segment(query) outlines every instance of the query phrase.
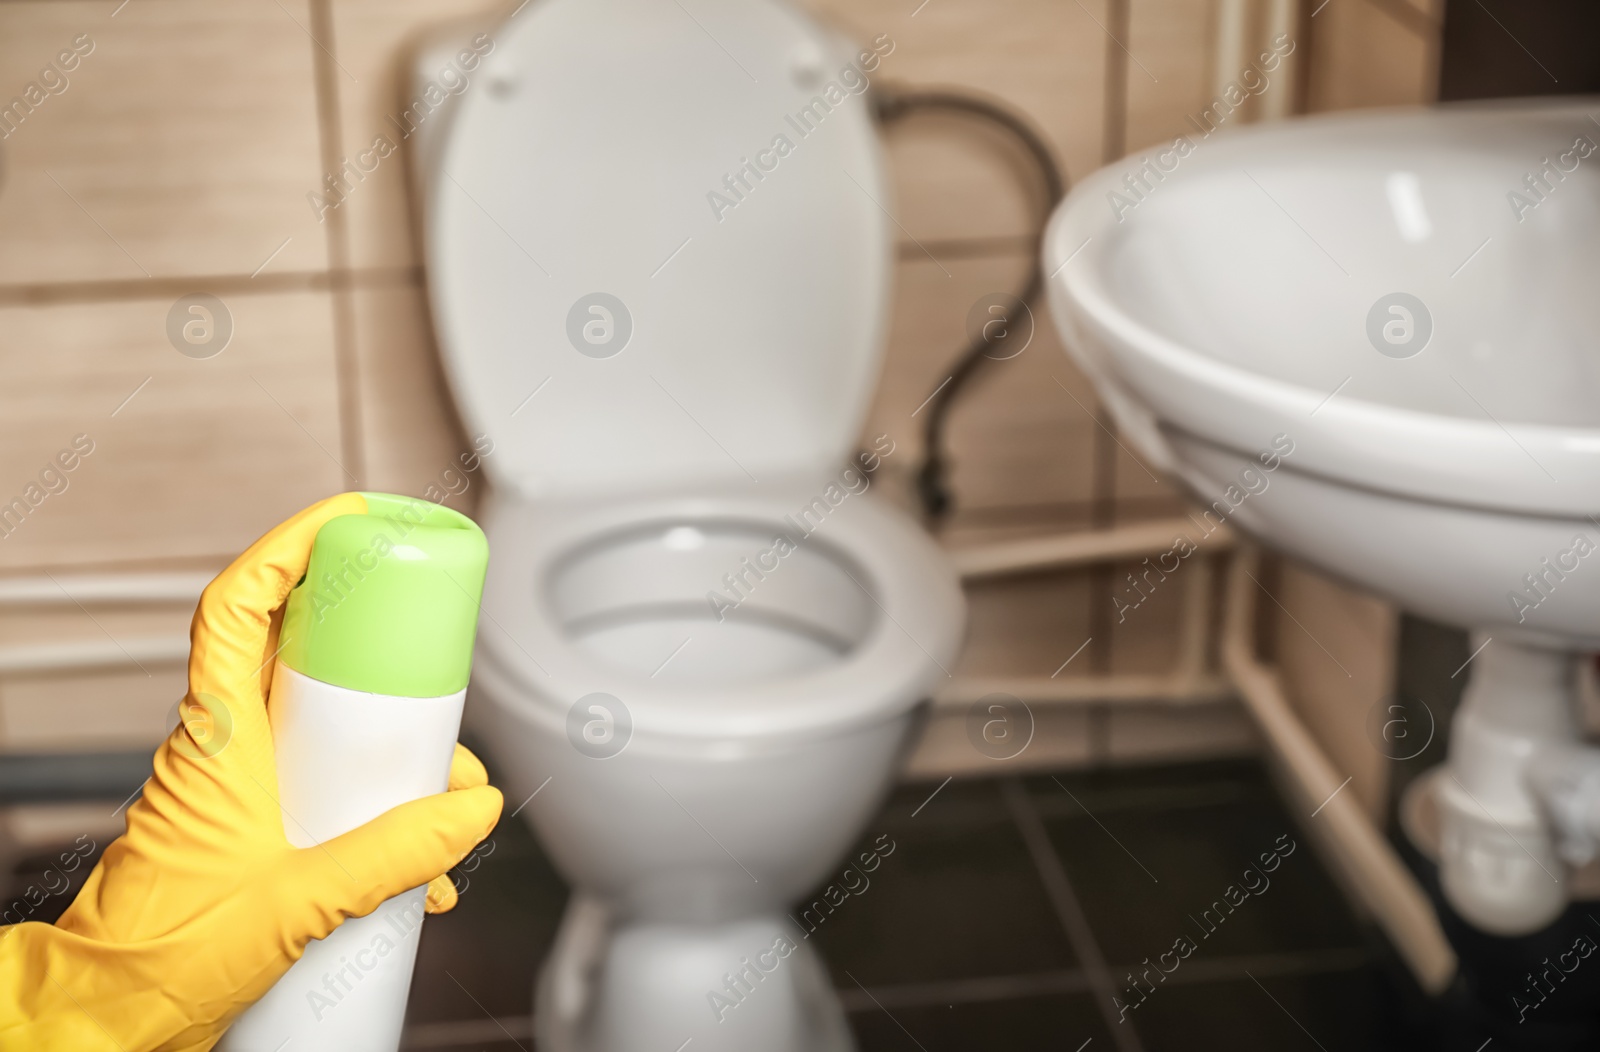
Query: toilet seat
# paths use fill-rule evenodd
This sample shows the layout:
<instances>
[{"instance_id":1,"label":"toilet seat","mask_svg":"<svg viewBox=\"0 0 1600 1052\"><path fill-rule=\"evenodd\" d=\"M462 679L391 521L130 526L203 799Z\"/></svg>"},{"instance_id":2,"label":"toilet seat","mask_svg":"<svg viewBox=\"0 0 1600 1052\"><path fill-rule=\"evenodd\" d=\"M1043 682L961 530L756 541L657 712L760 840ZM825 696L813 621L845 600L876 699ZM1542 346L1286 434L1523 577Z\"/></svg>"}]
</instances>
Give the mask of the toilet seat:
<instances>
[{"instance_id":1,"label":"toilet seat","mask_svg":"<svg viewBox=\"0 0 1600 1052\"><path fill-rule=\"evenodd\" d=\"M963 601L957 580L935 545L910 520L869 493L847 497L804 544L844 569L870 602L870 623L859 643L823 668L738 683L672 683L618 668L588 653L566 633L550 601L551 576L580 549L638 536L644 530L684 526L757 526L772 532L794 532L783 522L822 489L795 485L758 497L731 494L554 505L494 497L481 517L495 554L484 599L485 627L479 634L480 666L512 695L495 700L543 722L564 726L570 706L590 692L606 692L622 700L631 714L633 736L709 740L816 737L900 716L947 676L961 630ZM718 627L706 606L706 627Z\"/></svg>"}]
</instances>

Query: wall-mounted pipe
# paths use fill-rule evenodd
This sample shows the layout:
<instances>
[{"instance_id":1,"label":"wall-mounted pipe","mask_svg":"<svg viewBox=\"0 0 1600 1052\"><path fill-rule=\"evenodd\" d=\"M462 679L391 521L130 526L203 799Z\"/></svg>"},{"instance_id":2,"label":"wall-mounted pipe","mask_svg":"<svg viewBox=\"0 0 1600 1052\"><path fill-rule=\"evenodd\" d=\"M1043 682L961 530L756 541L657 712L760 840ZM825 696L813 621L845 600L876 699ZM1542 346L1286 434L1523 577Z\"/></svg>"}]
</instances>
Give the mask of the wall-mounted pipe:
<instances>
[{"instance_id":1,"label":"wall-mounted pipe","mask_svg":"<svg viewBox=\"0 0 1600 1052\"><path fill-rule=\"evenodd\" d=\"M0 577L0 611L101 606L193 606L214 574L209 572L153 572L43 575ZM175 635L126 639L93 639L0 645L0 677L96 671L124 668L179 664L187 661L189 642L186 636Z\"/></svg>"},{"instance_id":2,"label":"wall-mounted pipe","mask_svg":"<svg viewBox=\"0 0 1600 1052\"><path fill-rule=\"evenodd\" d=\"M1237 535L1225 525L1206 535L1187 517L1116 526L1108 529L1074 531L1032 538L994 542L949 550L947 554L963 580L969 581L1061 570L1074 567L1154 556L1171 550L1178 538L1202 534L1200 541L1186 541L1200 551L1224 551L1234 545Z\"/></svg>"},{"instance_id":3,"label":"wall-mounted pipe","mask_svg":"<svg viewBox=\"0 0 1600 1052\"><path fill-rule=\"evenodd\" d=\"M1226 100L1230 91L1238 91L1242 81L1247 91L1253 83L1246 74L1252 67L1270 83L1257 100L1246 104L1236 118L1240 123L1283 118L1299 111L1300 105L1296 65L1305 62L1309 48L1300 23L1301 0L1214 0L1210 66L1212 97ZM1259 56L1278 47L1280 39L1293 42L1284 66L1269 71L1261 69Z\"/></svg>"},{"instance_id":4,"label":"wall-mounted pipe","mask_svg":"<svg viewBox=\"0 0 1600 1052\"><path fill-rule=\"evenodd\" d=\"M1296 79L1291 67L1275 75L1271 87L1266 90L1260 100L1260 120L1272 120L1289 116L1297 110ZM1299 30L1296 0L1267 0L1264 21L1261 50L1270 50L1280 37L1294 38ZM1306 61L1306 54L1300 41L1295 41L1295 51L1286 62Z\"/></svg>"},{"instance_id":5,"label":"wall-mounted pipe","mask_svg":"<svg viewBox=\"0 0 1600 1052\"><path fill-rule=\"evenodd\" d=\"M1180 706L1221 702L1234 696L1233 687L1221 676L1208 670L1215 553L1232 549L1238 536L1225 525L1194 543L1183 564L1177 659L1171 672L1080 676L960 676L937 691L933 700L936 712L964 708L993 693L1009 694L1031 705L1159 704ZM1156 556L1172 551L1178 537L1188 538L1199 532L1191 520L1177 518L964 547L947 553L965 582L983 581Z\"/></svg>"},{"instance_id":6,"label":"wall-mounted pipe","mask_svg":"<svg viewBox=\"0 0 1600 1052\"><path fill-rule=\"evenodd\" d=\"M1253 54L1250 48L1252 19L1249 0L1215 0L1211 72L1213 96L1221 98L1239 75L1244 64Z\"/></svg>"},{"instance_id":7,"label":"wall-mounted pipe","mask_svg":"<svg viewBox=\"0 0 1600 1052\"><path fill-rule=\"evenodd\" d=\"M1234 556L1227 583L1221 652L1224 671L1238 690L1310 817L1306 819L1333 849L1328 856L1347 878L1355 894L1384 930L1426 992L1436 994L1448 987L1459 963L1422 888L1352 795L1340 792L1344 780L1290 706L1273 672L1256 659L1254 646L1255 582L1251 577L1260 557L1252 547L1244 547Z\"/></svg>"},{"instance_id":8,"label":"wall-mounted pipe","mask_svg":"<svg viewBox=\"0 0 1600 1052\"><path fill-rule=\"evenodd\" d=\"M147 666L181 664L187 660L189 649L188 637L175 635L121 640L90 640L62 642L48 642L0 646L0 675L15 676L141 668L148 672Z\"/></svg>"},{"instance_id":9,"label":"wall-mounted pipe","mask_svg":"<svg viewBox=\"0 0 1600 1052\"><path fill-rule=\"evenodd\" d=\"M63 575L0 577L0 609L101 604L194 604L214 574L202 572L172 572L162 573Z\"/></svg>"},{"instance_id":10,"label":"wall-mounted pipe","mask_svg":"<svg viewBox=\"0 0 1600 1052\"><path fill-rule=\"evenodd\" d=\"M1046 677L958 676L936 691L933 700L934 710L964 710L986 696L996 693L1008 694L1030 705L1160 704L1180 706L1220 702L1236 696L1232 685L1220 675L1121 674L1105 676L1077 676L1054 679Z\"/></svg>"}]
</instances>

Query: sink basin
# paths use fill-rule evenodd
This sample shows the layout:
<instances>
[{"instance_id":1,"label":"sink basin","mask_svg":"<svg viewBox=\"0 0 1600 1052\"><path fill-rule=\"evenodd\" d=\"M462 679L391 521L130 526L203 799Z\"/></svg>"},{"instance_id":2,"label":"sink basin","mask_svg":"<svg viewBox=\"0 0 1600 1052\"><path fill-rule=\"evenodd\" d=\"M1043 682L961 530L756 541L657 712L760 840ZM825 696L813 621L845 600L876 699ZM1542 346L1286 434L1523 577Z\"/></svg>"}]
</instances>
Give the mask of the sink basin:
<instances>
[{"instance_id":1,"label":"sink basin","mask_svg":"<svg viewBox=\"0 0 1600 1052\"><path fill-rule=\"evenodd\" d=\"M1600 254L1600 151L1584 160L1520 215L1507 194L1534 199L1524 180L1548 156L1555 164L1578 138L1600 144L1600 102L1415 110L1281 123L1193 142L1186 157L1165 154L1175 170L1156 181L1132 158L1082 181L1054 217L1045 246L1051 305L1069 348L1140 453L1181 479L1202 503L1214 502L1280 433L1294 446L1270 480L1283 499L1249 499L1237 508L1233 524L1340 577L1442 622L1589 649L1600 647L1600 562L1574 554L1577 570L1546 574L1581 533L1600 543L1600 393ZM1431 328L1421 349L1369 340L1367 319L1381 300L1396 293L1416 298L1411 338ZM1383 308L1379 316L1403 339L1406 319ZM1125 180L1131 171L1150 187L1139 202ZM1533 592L1524 575L1544 573L1550 583Z\"/></svg>"},{"instance_id":2,"label":"sink basin","mask_svg":"<svg viewBox=\"0 0 1600 1052\"><path fill-rule=\"evenodd\" d=\"M1184 485L1208 511L1195 513L1197 529L1222 518L1276 548L1420 614L1476 631L1484 649L1453 730L1445 799L1444 885L1453 905L1485 929L1504 932L1533 931L1565 905L1564 864L1595 848L1580 834L1589 800L1556 800L1530 774L1555 748L1576 764L1572 690L1578 652L1600 648L1600 130L1600 99L1569 99L1387 111L1288 121L1162 145L1101 170L1079 184L1054 215L1043 249L1052 311L1069 352L1094 383L1130 446ZM1557 804L1574 806L1563 827L1550 817Z\"/></svg>"}]
</instances>

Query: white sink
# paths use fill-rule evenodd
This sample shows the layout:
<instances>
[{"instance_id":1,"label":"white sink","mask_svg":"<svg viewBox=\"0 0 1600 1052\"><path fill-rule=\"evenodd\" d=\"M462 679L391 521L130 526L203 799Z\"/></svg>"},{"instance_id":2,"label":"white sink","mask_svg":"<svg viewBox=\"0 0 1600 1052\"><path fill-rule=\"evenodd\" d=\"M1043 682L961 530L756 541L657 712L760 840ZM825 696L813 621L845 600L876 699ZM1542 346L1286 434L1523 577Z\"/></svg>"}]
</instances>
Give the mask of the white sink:
<instances>
[{"instance_id":1,"label":"white sink","mask_svg":"<svg viewBox=\"0 0 1600 1052\"><path fill-rule=\"evenodd\" d=\"M1445 804L1444 885L1454 906L1483 928L1510 933L1541 927L1565 904L1565 865L1592 850L1600 828L1600 772L1589 791L1591 753L1577 749L1572 689L1577 653L1600 648L1600 198L1600 99L1564 100L1385 112L1285 122L1154 148L1084 179L1054 215L1044 249L1052 309L1071 355L1091 377L1131 445L1239 529L1403 607L1489 637L1453 732ZM1535 785L1534 771L1565 771L1557 786Z\"/></svg>"}]
</instances>

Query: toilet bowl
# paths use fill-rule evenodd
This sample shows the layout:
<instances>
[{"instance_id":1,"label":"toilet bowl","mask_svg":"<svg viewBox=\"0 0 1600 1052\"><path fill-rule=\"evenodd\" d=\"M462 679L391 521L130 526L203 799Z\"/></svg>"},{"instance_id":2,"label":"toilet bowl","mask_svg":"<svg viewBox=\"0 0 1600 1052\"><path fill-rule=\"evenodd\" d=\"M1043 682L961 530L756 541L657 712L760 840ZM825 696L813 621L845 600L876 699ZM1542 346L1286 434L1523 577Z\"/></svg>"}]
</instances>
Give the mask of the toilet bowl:
<instances>
[{"instance_id":1,"label":"toilet bowl","mask_svg":"<svg viewBox=\"0 0 1600 1052\"><path fill-rule=\"evenodd\" d=\"M931 687L949 675L964 626L964 602L954 573L930 538L875 490L876 473L897 448L890 434L855 448L883 350L891 243L880 149L862 96L879 53L846 45L785 5L767 0L711 0L687 10L646 0L532 0L504 23L459 26L419 50L412 79L419 100L444 68L472 62L470 82L425 112L412 151L434 324L453 395L468 430L483 437L489 490L479 514L492 556L467 715L507 790L508 811L528 821L574 892L535 991L535 1035L548 1050L766 1049L819 1052L853 1047L829 977L791 905L835 870L885 797Z\"/></svg>"},{"instance_id":2,"label":"toilet bowl","mask_svg":"<svg viewBox=\"0 0 1600 1052\"><path fill-rule=\"evenodd\" d=\"M475 725L503 770L509 800L532 800L523 812L577 896L541 986L535 1020L551 1048L658 1048L663 1028L706 1047L849 1048L805 927L787 917L792 903L826 880L882 800L912 729L915 704L940 677L956 647L961 597L932 544L897 513L872 498L850 498L811 537L767 571L756 564L777 538L796 533L784 517L805 501L801 490L759 498L724 496L604 502L584 508L491 502L483 520L489 535L527 539L495 550L497 587L485 597L484 616L504 629L483 634L475 674ZM780 935L795 947L776 974L729 1009L728 977L773 948ZM737 608L714 613L704 593L747 560L749 589ZM659 968L632 958L641 941Z\"/></svg>"},{"instance_id":3,"label":"toilet bowl","mask_svg":"<svg viewBox=\"0 0 1600 1052\"><path fill-rule=\"evenodd\" d=\"M1440 781L1444 832L1440 874L1447 899L1469 921L1495 934L1523 934L1544 926L1566 905L1566 866L1593 855L1600 829L1600 761L1579 743L1574 709L1577 655L1600 647L1600 366L1593 244L1600 225L1600 139L1593 100L1554 100L1319 117L1204 135L1201 128L1082 180L1054 216L1044 248L1052 311L1073 357L1092 379L1128 442L1198 498L1197 530L1222 519L1313 565L1425 616L1476 631L1469 685L1452 727L1449 769Z\"/></svg>"}]
</instances>

